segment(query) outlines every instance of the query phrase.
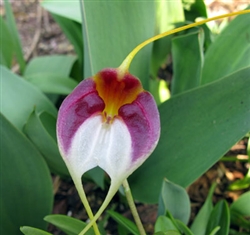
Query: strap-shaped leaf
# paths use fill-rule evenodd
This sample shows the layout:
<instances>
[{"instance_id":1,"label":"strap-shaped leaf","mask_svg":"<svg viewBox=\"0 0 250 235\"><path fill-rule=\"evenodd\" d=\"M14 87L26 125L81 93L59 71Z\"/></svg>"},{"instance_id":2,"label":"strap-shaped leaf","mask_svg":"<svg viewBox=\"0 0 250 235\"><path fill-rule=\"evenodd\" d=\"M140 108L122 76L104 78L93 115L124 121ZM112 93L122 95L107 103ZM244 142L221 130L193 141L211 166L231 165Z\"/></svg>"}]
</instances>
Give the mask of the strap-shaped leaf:
<instances>
[{"instance_id":1,"label":"strap-shaped leaf","mask_svg":"<svg viewBox=\"0 0 250 235\"><path fill-rule=\"evenodd\" d=\"M213 44L212 43L205 55L204 66L202 73L202 82L203 84L211 82L221 78L230 74L238 70L246 67L250 65L250 44L249 42L250 28L249 24L250 20L250 14L244 14L246 15L237 16L217 37Z\"/></svg>"},{"instance_id":2,"label":"strap-shaped leaf","mask_svg":"<svg viewBox=\"0 0 250 235\"><path fill-rule=\"evenodd\" d=\"M58 174L62 176L69 176L69 174L65 164L59 152L58 147L56 142L47 130L42 121L44 121L46 125L49 122L50 127L50 132L54 131L55 132L56 123L56 119L52 116L47 113L43 113L40 117L35 110L31 113L31 114L24 127L24 132L26 135L38 150L43 156L52 172Z\"/></svg>"},{"instance_id":3,"label":"strap-shaped leaf","mask_svg":"<svg viewBox=\"0 0 250 235\"><path fill-rule=\"evenodd\" d=\"M216 227L218 227L220 228L216 234L217 235L228 235L229 231L230 221L230 215L228 206L226 201L224 200L220 200L215 206L212 212L211 213L206 230L206 235L215 234L213 233L212 233Z\"/></svg>"},{"instance_id":4,"label":"strap-shaped leaf","mask_svg":"<svg viewBox=\"0 0 250 235\"><path fill-rule=\"evenodd\" d=\"M18 130L1 114L0 116L1 130L0 137L1 135L1 168L0 172L1 176L1 196L0 200L1 205L0 214L1 234L21 234L20 227L26 225L46 229L46 224L43 220L44 215L51 213L53 200L52 181L48 168L42 157L25 136Z\"/></svg>"},{"instance_id":5,"label":"strap-shaped leaf","mask_svg":"<svg viewBox=\"0 0 250 235\"><path fill-rule=\"evenodd\" d=\"M69 235L78 235L86 225L84 222L74 218L64 215L55 214L53 215L49 215L44 218L44 220L54 225L64 232ZM94 235L94 232L92 228L85 234L88 235Z\"/></svg>"},{"instance_id":6,"label":"strap-shaped leaf","mask_svg":"<svg viewBox=\"0 0 250 235\"><path fill-rule=\"evenodd\" d=\"M188 90L199 86L201 81L201 74L203 63L203 43L204 39L203 30L199 29L191 32L186 35L179 36L172 39L173 68L174 72L172 84L171 95L175 95Z\"/></svg>"},{"instance_id":7,"label":"strap-shaped leaf","mask_svg":"<svg viewBox=\"0 0 250 235\"><path fill-rule=\"evenodd\" d=\"M186 92L171 99L162 104L159 108L161 119L161 137L158 145L154 152L148 159L131 177L131 187L135 198L148 202L153 202L157 201L160 190L162 180L164 177L176 183L185 187L190 184L209 168L239 140L250 130L250 98L249 94L250 88L250 81L249 77L250 71L250 67L248 67L217 81Z\"/></svg>"},{"instance_id":8,"label":"strap-shaped leaf","mask_svg":"<svg viewBox=\"0 0 250 235\"><path fill-rule=\"evenodd\" d=\"M10 70L0 65L1 74L0 78L1 88L1 94L0 99L1 107L1 111L12 124L16 127L21 130L23 126L27 120L30 114L34 110L34 106L38 112L45 111L51 114L55 117L57 113L56 109L46 96L38 89L34 86L17 75L13 74Z\"/></svg>"},{"instance_id":9,"label":"strap-shaped leaf","mask_svg":"<svg viewBox=\"0 0 250 235\"><path fill-rule=\"evenodd\" d=\"M42 230L35 228L27 226L24 226L20 228L21 232L26 235L52 235L52 234Z\"/></svg>"}]
</instances>

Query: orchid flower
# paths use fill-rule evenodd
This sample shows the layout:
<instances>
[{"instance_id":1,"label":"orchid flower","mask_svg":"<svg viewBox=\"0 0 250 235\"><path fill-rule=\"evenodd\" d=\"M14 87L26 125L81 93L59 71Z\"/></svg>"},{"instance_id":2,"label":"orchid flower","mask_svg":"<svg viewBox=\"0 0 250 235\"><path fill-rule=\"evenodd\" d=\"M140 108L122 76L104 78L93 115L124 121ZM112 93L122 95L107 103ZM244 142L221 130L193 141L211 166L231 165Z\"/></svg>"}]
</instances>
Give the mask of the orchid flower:
<instances>
[{"instance_id":1,"label":"orchid flower","mask_svg":"<svg viewBox=\"0 0 250 235\"><path fill-rule=\"evenodd\" d=\"M155 147L158 141L160 132L160 123L158 110L155 102L151 94L143 90L142 86L139 79L128 73L122 74L119 69L108 68L101 71L92 77L82 81L68 97L64 101L59 110L57 126L58 145L62 155L71 173L80 177L89 170L97 166L103 169L110 176L112 183L120 185L134 170L140 166L151 153Z\"/></svg>"},{"instance_id":2,"label":"orchid flower","mask_svg":"<svg viewBox=\"0 0 250 235\"><path fill-rule=\"evenodd\" d=\"M110 193L114 195L124 180L147 159L154 149L159 139L160 133L160 121L157 106L151 94L143 89L140 80L128 72L124 72L121 68L108 68L102 70L92 77L82 81L64 101L59 109L57 127L58 145L62 156L71 174L73 179L80 181L82 175L89 170L97 166L101 168L110 176L111 180Z\"/></svg>"},{"instance_id":3,"label":"orchid flower","mask_svg":"<svg viewBox=\"0 0 250 235\"><path fill-rule=\"evenodd\" d=\"M90 226L95 225L95 222L106 207L124 180L138 168L150 155L156 146L158 142L160 134L160 120L157 106L151 94L143 89L140 80L136 77L129 73L129 67L132 60L138 51L151 42L174 33L221 18L238 14L237 12L207 19L172 30L155 36L145 41L136 47L126 58L119 68L106 68L102 70L95 75L82 81L63 102L59 110L57 124L57 134L59 150L67 166L81 198L91 220L91 221L80 234L84 234ZM97 166L101 167L109 176L111 180L110 188L105 200L96 215L93 216L82 187L81 178L83 174ZM99 234L98 229L94 227L96 234ZM249 10L239 13L242 14L249 12Z\"/></svg>"}]
</instances>

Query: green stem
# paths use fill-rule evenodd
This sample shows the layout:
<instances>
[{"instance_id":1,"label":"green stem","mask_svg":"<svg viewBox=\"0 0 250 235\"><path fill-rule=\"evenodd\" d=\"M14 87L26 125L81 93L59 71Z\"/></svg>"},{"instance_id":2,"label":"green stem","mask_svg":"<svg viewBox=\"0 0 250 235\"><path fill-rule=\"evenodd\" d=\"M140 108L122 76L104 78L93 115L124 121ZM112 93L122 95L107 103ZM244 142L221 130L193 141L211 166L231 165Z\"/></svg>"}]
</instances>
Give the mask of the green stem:
<instances>
[{"instance_id":1,"label":"green stem","mask_svg":"<svg viewBox=\"0 0 250 235\"><path fill-rule=\"evenodd\" d=\"M72 178L74 182L76 188L83 204L88 215L90 220L93 220L94 216L91 209L89 204L85 193L82 185L81 179L81 177L79 181L78 178L79 177L74 177L72 173ZM97 225L95 221L93 223L93 227L95 234L96 235L100 235L100 233Z\"/></svg>"},{"instance_id":2,"label":"green stem","mask_svg":"<svg viewBox=\"0 0 250 235\"><path fill-rule=\"evenodd\" d=\"M136 224L139 231L140 235L146 235L146 233L143 226L141 221L137 210L135 205L131 191L127 180L126 178L123 182L123 186L125 191L125 193L128 203L129 206L133 216Z\"/></svg>"},{"instance_id":3,"label":"green stem","mask_svg":"<svg viewBox=\"0 0 250 235\"><path fill-rule=\"evenodd\" d=\"M84 235L90 228L90 227L94 225L96 220L99 218L110 202L117 191L120 185L120 183L113 184L111 180L111 184L107 195L104 201L98 211L95 215L87 225L79 234L80 235Z\"/></svg>"}]
</instances>

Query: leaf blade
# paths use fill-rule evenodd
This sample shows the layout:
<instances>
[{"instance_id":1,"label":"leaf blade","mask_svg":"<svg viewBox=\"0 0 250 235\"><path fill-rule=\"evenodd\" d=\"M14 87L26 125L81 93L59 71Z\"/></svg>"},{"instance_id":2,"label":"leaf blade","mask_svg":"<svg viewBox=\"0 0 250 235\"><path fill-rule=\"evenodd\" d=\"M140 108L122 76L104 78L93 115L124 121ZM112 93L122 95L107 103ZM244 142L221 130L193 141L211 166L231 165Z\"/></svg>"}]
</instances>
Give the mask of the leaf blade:
<instances>
[{"instance_id":1,"label":"leaf blade","mask_svg":"<svg viewBox=\"0 0 250 235\"><path fill-rule=\"evenodd\" d=\"M42 220L45 215L51 213L53 200L52 182L48 168L42 157L24 135L19 131L1 114L0 116L1 130L1 151L5 154L1 154L1 202L1 219L0 217L1 231L5 234L21 234L20 230L20 226L27 225L37 227L42 229L46 229L46 223Z\"/></svg>"},{"instance_id":2,"label":"leaf blade","mask_svg":"<svg viewBox=\"0 0 250 235\"><path fill-rule=\"evenodd\" d=\"M156 201L160 191L160 181L165 177L171 181L184 187L190 184L211 166L239 140L250 130L250 95L249 97L250 83L249 76L250 70L250 66L219 80L181 94L170 99L164 103L159 108L162 126L161 129L161 136L158 145L153 153L146 161L130 178L131 182L130 184L135 198L143 201L152 202ZM154 186L153 191L150 185ZM213 149L209 148L213 145ZM147 184L147 187L142 186Z\"/></svg>"}]
</instances>

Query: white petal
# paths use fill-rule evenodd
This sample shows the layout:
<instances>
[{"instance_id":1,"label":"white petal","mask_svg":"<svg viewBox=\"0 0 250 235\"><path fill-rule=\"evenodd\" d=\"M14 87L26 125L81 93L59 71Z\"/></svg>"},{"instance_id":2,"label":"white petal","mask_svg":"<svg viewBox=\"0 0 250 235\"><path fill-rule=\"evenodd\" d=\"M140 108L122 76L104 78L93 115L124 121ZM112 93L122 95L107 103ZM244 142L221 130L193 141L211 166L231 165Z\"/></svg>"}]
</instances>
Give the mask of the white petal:
<instances>
[{"instance_id":1,"label":"white petal","mask_svg":"<svg viewBox=\"0 0 250 235\"><path fill-rule=\"evenodd\" d=\"M130 134L126 126L122 120L116 119L110 124L103 123L101 114L89 118L82 124L76 132L72 140L68 155L66 161L68 162L68 166L76 175L80 176L95 166L99 166L114 180L124 179L128 173L131 162L132 147Z\"/></svg>"}]
</instances>

